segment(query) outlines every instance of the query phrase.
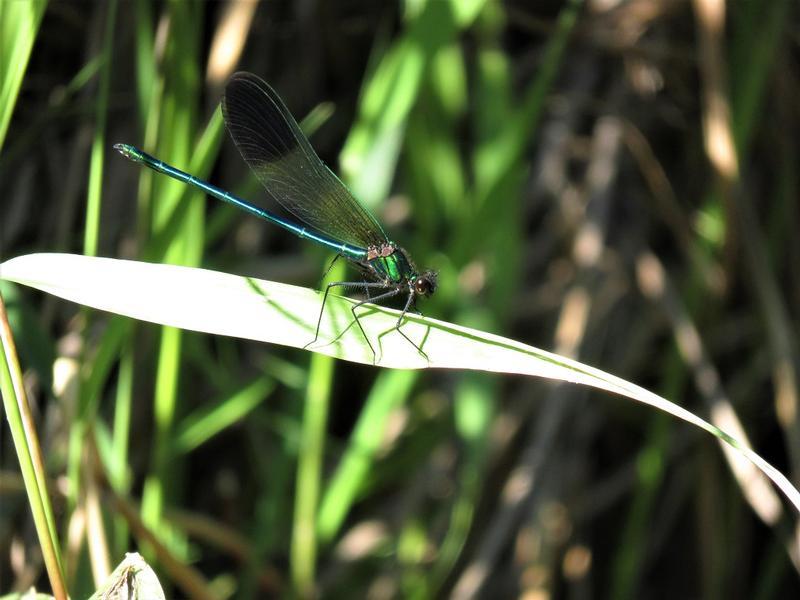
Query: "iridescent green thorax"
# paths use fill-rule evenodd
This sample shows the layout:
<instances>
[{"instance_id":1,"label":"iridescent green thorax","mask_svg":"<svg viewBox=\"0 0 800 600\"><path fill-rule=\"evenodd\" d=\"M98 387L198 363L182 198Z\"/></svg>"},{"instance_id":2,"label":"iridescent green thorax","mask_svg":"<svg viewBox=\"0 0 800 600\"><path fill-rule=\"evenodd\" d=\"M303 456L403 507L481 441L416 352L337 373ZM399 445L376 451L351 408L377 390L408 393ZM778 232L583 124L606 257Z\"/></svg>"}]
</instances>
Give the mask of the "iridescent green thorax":
<instances>
[{"instance_id":1,"label":"iridescent green thorax","mask_svg":"<svg viewBox=\"0 0 800 600\"><path fill-rule=\"evenodd\" d=\"M399 284L415 280L417 276L416 269L407 253L401 248L392 244L388 244L368 249L365 265L377 278L395 284Z\"/></svg>"}]
</instances>

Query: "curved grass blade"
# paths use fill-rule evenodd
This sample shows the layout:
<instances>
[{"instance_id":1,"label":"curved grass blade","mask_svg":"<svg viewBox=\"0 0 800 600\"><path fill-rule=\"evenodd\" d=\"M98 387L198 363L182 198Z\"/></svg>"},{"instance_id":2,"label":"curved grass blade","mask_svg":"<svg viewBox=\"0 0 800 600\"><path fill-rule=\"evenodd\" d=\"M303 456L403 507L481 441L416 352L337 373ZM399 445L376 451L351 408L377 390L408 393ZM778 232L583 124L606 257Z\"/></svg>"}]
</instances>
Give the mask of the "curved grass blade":
<instances>
[{"instance_id":1,"label":"curved grass blade","mask_svg":"<svg viewBox=\"0 0 800 600\"><path fill-rule=\"evenodd\" d=\"M64 254L34 254L15 258L0 264L0 277L92 307L164 325L302 348L312 339L319 310L319 292L310 289L195 268ZM394 329L399 311L367 304L359 315L367 337L371 338L378 352L374 364L390 368L452 368L537 376L599 388L642 402L693 424L727 443L761 470L781 490L800 514L800 493L785 476L739 440L679 406L634 384L579 362L496 335L417 315L406 314L402 331L419 344L428 356L427 361ZM356 300L330 295L325 307L317 345L308 349L341 359L373 365L373 356L366 340L353 325L352 307Z\"/></svg>"}]
</instances>

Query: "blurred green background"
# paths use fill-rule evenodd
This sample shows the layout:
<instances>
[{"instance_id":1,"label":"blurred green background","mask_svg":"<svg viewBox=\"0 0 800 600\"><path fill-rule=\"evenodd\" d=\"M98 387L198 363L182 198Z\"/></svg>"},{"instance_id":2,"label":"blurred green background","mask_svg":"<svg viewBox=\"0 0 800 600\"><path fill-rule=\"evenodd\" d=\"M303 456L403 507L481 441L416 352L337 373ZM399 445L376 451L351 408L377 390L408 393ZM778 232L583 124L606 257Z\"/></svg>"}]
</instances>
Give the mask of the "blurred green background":
<instances>
[{"instance_id":1,"label":"blurred green background","mask_svg":"<svg viewBox=\"0 0 800 600\"><path fill-rule=\"evenodd\" d=\"M199 266L317 288L332 255L120 158L110 146L125 141L246 198L263 194L225 133L217 105L227 77L238 69L254 72L278 90L322 157L420 264L439 270L439 291L420 306L424 314L500 334L581 360L652 390L731 431L740 423L756 450L797 483L800 470L799 356L800 244L797 237L800 9L790 0L727 2L720 0L493 0L155 2L150 0L91 2L0 0L0 260L32 252L68 252ZM339 362L307 352L162 328L88 310L23 288L1 284L43 447L67 585L73 598L88 597L126 552L140 551L156 570L168 597L267 598L271 597L784 598L800 596L795 516L768 491L737 481L716 442L685 424L609 395L539 380L453 371L390 371ZM0 433L0 594L28 588L50 589L6 427Z\"/></svg>"}]
</instances>

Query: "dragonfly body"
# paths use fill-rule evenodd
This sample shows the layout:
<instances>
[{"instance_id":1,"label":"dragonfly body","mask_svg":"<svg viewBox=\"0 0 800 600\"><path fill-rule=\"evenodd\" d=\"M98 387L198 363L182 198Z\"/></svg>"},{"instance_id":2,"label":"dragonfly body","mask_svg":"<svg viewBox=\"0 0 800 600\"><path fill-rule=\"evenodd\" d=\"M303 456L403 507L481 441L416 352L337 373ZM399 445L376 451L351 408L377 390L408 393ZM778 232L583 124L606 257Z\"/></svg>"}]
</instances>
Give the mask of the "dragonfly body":
<instances>
[{"instance_id":1,"label":"dragonfly body","mask_svg":"<svg viewBox=\"0 0 800 600\"><path fill-rule=\"evenodd\" d=\"M338 178L319 159L290 113L274 90L257 76L247 73L236 73L227 84L222 104L226 126L242 156L264 186L269 195L300 221L296 222L278 215L172 166L127 143L113 146L126 158L202 190L208 194L331 250L355 264L371 281L331 283L326 287L313 344L318 338L325 302L330 289L339 287L363 290L368 298L352 306L353 316L375 357L375 351L361 324L356 310L366 302L378 302L405 295L405 305L395 328L425 357L423 350L400 329L405 314L414 308L417 296L430 296L436 290L436 273L432 271L419 272L407 252L389 240L380 225L357 201Z\"/></svg>"},{"instance_id":2,"label":"dragonfly body","mask_svg":"<svg viewBox=\"0 0 800 600\"><path fill-rule=\"evenodd\" d=\"M245 200L235 195L168 164L129 144L115 144L114 148L127 158L144 165L157 172L161 173L198 188L216 198L279 226L304 239L309 239L354 261L368 261L368 251L362 248L350 245L315 232L308 227L296 224L260 207L256 206Z\"/></svg>"}]
</instances>

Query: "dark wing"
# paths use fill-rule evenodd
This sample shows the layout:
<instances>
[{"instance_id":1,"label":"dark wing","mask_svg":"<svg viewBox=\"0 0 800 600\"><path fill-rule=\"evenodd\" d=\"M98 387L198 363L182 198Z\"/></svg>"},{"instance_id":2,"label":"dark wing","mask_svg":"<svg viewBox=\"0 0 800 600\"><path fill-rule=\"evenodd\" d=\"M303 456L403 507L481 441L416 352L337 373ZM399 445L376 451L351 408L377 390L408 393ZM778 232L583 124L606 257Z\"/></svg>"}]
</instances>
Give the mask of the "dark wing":
<instances>
[{"instance_id":1,"label":"dark wing","mask_svg":"<svg viewBox=\"0 0 800 600\"><path fill-rule=\"evenodd\" d=\"M323 164L276 92L265 82L253 74L241 72L233 75L227 84L222 102L223 115L228 130L242 156L271 196L288 211L311 228L336 240L365 248L387 243L388 239L378 222L353 196L335 174Z\"/></svg>"}]
</instances>

